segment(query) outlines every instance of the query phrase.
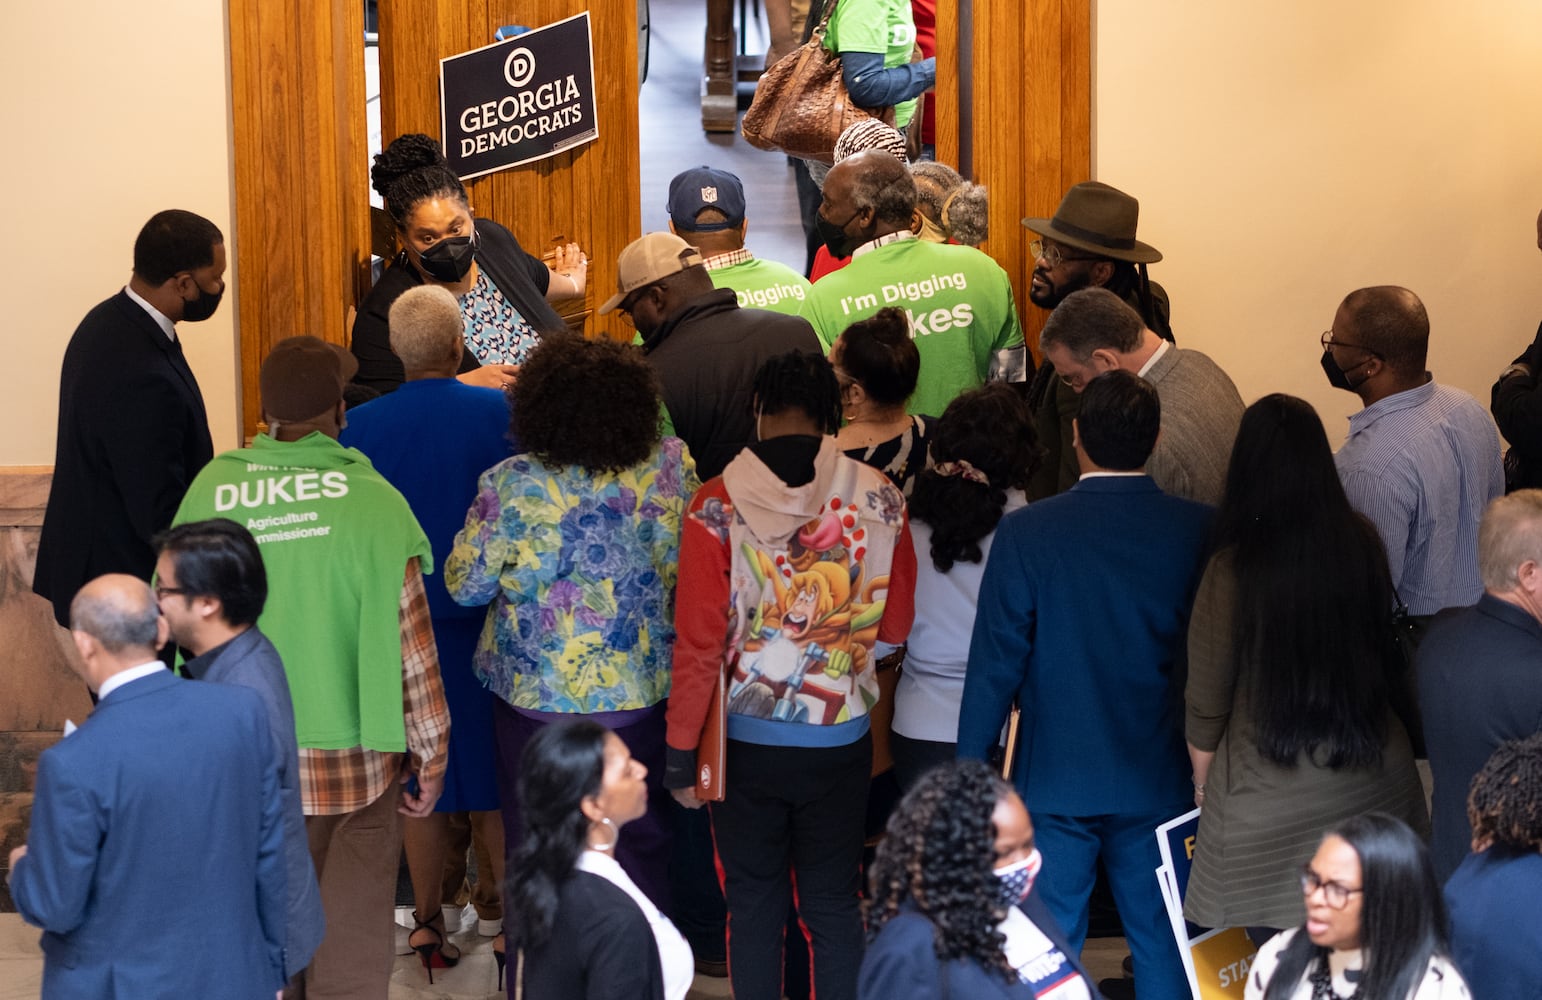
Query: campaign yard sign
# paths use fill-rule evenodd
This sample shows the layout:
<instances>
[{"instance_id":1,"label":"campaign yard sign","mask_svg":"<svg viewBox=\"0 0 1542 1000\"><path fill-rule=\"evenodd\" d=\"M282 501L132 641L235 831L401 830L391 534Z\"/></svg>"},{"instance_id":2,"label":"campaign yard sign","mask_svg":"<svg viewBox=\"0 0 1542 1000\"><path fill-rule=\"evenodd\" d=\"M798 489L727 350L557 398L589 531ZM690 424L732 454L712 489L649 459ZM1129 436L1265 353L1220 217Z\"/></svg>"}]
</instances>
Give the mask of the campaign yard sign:
<instances>
[{"instance_id":1,"label":"campaign yard sign","mask_svg":"<svg viewBox=\"0 0 1542 1000\"><path fill-rule=\"evenodd\" d=\"M539 160L598 138L591 29L588 11L503 41L441 60L441 135L448 167L464 180Z\"/></svg>"},{"instance_id":2,"label":"campaign yard sign","mask_svg":"<svg viewBox=\"0 0 1542 1000\"><path fill-rule=\"evenodd\" d=\"M1188 922L1183 915L1183 903L1197 837L1200 810L1195 809L1158 827L1156 834L1163 863L1156 871L1169 917L1195 1000L1240 1000L1244 995L1247 975L1257 951L1242 928L1206 929Z\"/></svg>"}]
</instances>

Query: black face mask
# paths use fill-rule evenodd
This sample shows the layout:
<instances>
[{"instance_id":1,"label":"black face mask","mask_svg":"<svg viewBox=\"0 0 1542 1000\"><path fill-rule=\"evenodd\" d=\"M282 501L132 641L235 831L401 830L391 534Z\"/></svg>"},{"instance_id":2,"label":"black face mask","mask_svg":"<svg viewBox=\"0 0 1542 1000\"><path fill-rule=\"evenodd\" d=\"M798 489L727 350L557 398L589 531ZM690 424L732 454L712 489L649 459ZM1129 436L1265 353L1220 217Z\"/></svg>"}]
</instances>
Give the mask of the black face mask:
<instances>
[{"instance_id":1,"label":"black face mask","mask_svg":"<svg viewBox=\"0 0 1542 1000\"><path fill-rule=\"evenodd\" d=\"M216 311L221 301L224 289L223 285L219 292L211 293L199 286L199 297L191 302L184 301L182 320L190 322L199 322L209 319Z\"/></svg>"},{"instance_id":2,"label":"black face mask","mask_svg":"<svg viewBox=\"0 0 1542 1000\"><path fill-rule=\"evenodd\" d=\"M844 225L837 225L828 221L823 215L816 213L815 220L816 232L833 257L843 259L850 257L853 250L865 240L850 237L845 231L845 225L849 225L856 216L851 216Z\"/></svg>"},{"instance_id":3,"label":"black face mask","mask_svg":"<svg viewBox=\"0 0 1542 1000\"><path fill-rule=\"evenodd\" d=\"M432 278L445 283L455 283L464 278L473 264L477 247L474 239L471 235L445 238L419 254L421 269Z\"/></svg>"},{"instance_id":4,"label":"black face mask","mask_svg":"<svg viewBox=\"0 0 1542 1000\"><path fill-rule=\"evenodd\" d=\"M1335 388L1347 391L1355 391L1359 384L1363 384L1364 378L1359 382L1352 382L1345 370L1341 369L1334 359L1330 349L1324 349L1321 361L1321 365L1331 386Z\"/></svg>"}]
</instances>

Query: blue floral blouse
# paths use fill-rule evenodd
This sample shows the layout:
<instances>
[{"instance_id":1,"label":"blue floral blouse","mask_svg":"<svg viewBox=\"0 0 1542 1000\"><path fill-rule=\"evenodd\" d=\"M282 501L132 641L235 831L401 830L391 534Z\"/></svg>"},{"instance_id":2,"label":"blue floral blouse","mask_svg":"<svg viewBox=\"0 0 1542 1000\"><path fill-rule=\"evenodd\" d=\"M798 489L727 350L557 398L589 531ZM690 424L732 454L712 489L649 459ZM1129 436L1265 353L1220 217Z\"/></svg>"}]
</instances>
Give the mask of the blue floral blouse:
<instances>
[{"instance_id":1,"label":"blue floral blouse","mask_svg":"<svg viewBox=\"0 0 1542 1000\"><path fill-rule=\"evenodd\" d=\"M493 601L474 657L474 668L486 687L514 707L549 712L594 713L644 708L661 702L669 693L681 516L699 484L692 461L679 438L666 437L646 462L619 473L590 473L580 467L547 468L532 454L515 455L480 476L478 495L444 565L444 579L451 596L466 606Z\"/></svg>"},{"instance_id":2,"label":"blue floral blouse","mask_svg":"<svg viewBox=\"0 0 1542 1000\"><path fill-rule=\"evenodd\" d=\"M480 271L472 287L459 301L465 328L464 335L466 347L481 364L521 364L525 356L539 341L540 336L484 272Z\"/></svg>"}]
</instances>

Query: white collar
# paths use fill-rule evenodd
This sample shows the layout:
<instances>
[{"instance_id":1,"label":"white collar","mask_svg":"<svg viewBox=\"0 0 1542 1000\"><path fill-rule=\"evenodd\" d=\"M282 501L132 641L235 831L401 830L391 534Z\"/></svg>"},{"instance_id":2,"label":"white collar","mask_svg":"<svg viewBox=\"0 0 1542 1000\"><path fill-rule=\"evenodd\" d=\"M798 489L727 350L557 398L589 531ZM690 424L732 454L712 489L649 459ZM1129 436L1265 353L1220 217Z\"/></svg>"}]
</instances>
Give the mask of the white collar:
<instances>
[{"instance_id":1,"label":"white collar","mask_svg":"<svg viewBox=\"0 0 1542 1000\"><path fill-rule=\"evenodd\" d=\"M175 329L173 321L167 317L146 300L135 292L132 287L126 285L123 290L132 300L145 310L160 327L169 339L175 341Z\"/></svg>"},{"instance_id":2,"label":"white collar","mask_svg":"<svg viewBox=\"0 0 1542 1000\"><path fill-rule=\"evenodd\" d=\"M1091 478L1132 477L1139 477L1147 474L1142 470L1140 471L1092 471L1083 473L1079 476L1079 480L1083 480Z\"/></svg>"},{"instance_id":3,"label":"white collar","mask_svg":"<svg viewBox=\"0 0 1542 1000\"><path fill-rule=\"evenodd\" d=\"M866 253L886 245L906 240L916 239L916 234L909 230L900 230L895 232L878 237L857 247L852 253L852 260Z\"/></svg>"},{"instance_id":4,"label":"white collar","mask_svg":"<svg viewBox=\"0 0 1542 1000\"><path fill-rule=\"evenodd\" d=\"M164 663L158 660L154 660L147 663L120 671L107 679L103 683L98 691L98 702L103 701L115 690L125 685L167 669Z\"/></svg>"},{"instance_id":5,"label":"white collar","mask_svg":"<svg viewBox=\"0 0 1542 1000\"><path fill-rule=\"evenodd\" d=\"M1158 347L1139 370L1136 374L1141 377L1144 378L1157 361L1166 353L1171 346L1169 341L1162 339Z\"/></svg>"}]
</instances>

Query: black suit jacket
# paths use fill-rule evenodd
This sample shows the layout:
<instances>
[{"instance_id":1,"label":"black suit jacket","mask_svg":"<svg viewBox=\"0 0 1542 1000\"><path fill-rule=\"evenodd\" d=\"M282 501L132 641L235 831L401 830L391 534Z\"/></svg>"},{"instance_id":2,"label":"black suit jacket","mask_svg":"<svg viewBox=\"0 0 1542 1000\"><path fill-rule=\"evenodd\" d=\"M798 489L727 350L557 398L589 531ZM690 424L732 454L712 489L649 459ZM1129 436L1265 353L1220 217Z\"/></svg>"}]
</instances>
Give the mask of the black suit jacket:
<instances>
[{"instance_id":1,"label":"black suit jacket","mask_svg":"<svg viewBox=\"0 0 1542 1000\"><path fill-rule=\"evenodd\" d=\"M524 970L524 995L534 1000L663 1000L663 980L657 943L646 917L626 892L603 877L577 869L560 885L557 917L546 945L526 952Z\"/></svg>"},{"instance_id":2,"label":"black suit jacket","mask_svg":"<svg viewBox=\"0 0 1542 1000\"><path fill-rule=\"evenodd\" d=\"M156 563L151 538L169 525L193 476L212 458L213 450L202 394L178 342L173 342L141 306L121 291L87 313L70 340L62 365L55 468L38 551L33 590L53 603L57 621L67 626L69 603L82 584L103 573L122 572L148 579Z\"/></svg>"},{"instance_id":3,"label":"black suit jacket","mask_svg":"<svg viewBox=\"0 0 1542 1000\"><path fill-rule=\"evenodd\" d=\"M1444 883L1469 852L1472 833L1465 808L1471 781L1501 742L1528 737L1542 729L1542 626L1526 611L1485 593L1474 607L1441 613L1420 644L1416 656L1420 705L1433 780L1431 856L1438 879Z\"/></svg>"}]
</instances>

